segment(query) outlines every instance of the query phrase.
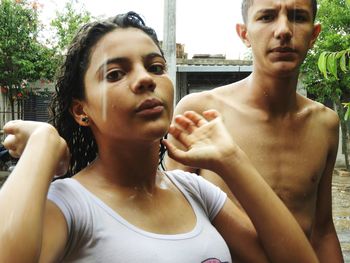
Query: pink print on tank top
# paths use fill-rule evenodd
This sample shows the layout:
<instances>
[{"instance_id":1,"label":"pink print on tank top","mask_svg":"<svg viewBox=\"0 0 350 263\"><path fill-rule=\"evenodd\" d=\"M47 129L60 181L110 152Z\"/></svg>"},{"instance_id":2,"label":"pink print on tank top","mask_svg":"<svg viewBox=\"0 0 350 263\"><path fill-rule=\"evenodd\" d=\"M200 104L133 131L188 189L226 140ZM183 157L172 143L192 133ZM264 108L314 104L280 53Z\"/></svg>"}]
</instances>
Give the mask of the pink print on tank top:
<instances>
[{"instance_id":1,"label":"pink print on tank top","mask_svg":"<svg viewBox=\"0 0 350 263\"><path fill-rule=\"evenodd\" d=\"M218 259L214 258L210 258L208 259L207 259L201 262L202 263L229 263L227 261L223 262Z\"/></svg>"}]
</instances>

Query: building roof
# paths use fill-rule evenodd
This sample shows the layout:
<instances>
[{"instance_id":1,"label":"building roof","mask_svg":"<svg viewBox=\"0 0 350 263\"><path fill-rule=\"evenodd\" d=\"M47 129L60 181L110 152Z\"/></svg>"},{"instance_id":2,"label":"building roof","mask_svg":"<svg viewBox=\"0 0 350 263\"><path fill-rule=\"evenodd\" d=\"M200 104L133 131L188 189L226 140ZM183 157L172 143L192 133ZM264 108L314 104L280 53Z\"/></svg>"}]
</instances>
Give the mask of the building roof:
<instances>
[{"instance_id":1,"label":"building roof","mask_svg":"<svg viewBox=\"0 0 350 263\"><path fill-rule=\"evenodd\" d=\"M221 58L213 57L206 57L200 56L197 58L189 59L185 59L177 58L177 72L252 72L252 61L246 60L229 60Z\"/></svg>"}]
</instances>

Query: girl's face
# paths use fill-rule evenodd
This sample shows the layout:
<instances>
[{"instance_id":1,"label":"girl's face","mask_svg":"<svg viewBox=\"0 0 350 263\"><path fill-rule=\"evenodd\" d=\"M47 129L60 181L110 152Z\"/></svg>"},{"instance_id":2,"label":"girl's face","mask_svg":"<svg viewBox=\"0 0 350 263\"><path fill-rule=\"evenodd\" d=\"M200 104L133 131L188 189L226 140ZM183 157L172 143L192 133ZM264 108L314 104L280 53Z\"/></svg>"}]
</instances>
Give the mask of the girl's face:
<instances>
[{"instance_id":1,"label":"girl's face","mask_svg":"<svg viewBox=\"0 0 350 263\"><path fill-rule=\"evenodd\" d=\"M173 106L173 86L166 72L166 62L159 49L150 37L141 30L134 28L123 29L119 28L105 35L96 45L91 52L90 64L84 77L86 99L80 102L82 113L89 116L89 124L93 131L96 139L100 138L137 141L159 140L167 131L172 118Z\"/></svg>"}]
</instances>

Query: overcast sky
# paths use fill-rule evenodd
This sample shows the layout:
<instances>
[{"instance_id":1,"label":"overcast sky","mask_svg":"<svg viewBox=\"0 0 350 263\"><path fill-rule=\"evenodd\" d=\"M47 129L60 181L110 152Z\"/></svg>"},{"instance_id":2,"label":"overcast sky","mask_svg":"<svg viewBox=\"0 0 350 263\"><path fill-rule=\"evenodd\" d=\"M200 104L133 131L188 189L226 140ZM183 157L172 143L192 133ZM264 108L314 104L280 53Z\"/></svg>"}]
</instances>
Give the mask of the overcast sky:
<instances>
[{"instance_id":1,"label":"overcast sky","mask_svg":"<svg viewBox=\"0 0 350 263\"><path fill-rule=\"evenodd\" d=\"M185 50L189 55L189 59L194 54L202 53L217 54L225 54L226 58L233 59L242 58L247 50L238 37L235 30L235 24L241 22L240 4L241 0L177 0L176 32L176 39L177 43L185 44ZM112 16L119 13L123 13L131 10L140 14L144 17L146 24L154 28L160 40L163 38L163 26L164 0L79 0L78 2L84 5L87 10L95 16ZM67 0L39 0L42 5L42 17L45 21L51 19L55 14L54 10L61 10Z\"/></svg>"}]
</instances>

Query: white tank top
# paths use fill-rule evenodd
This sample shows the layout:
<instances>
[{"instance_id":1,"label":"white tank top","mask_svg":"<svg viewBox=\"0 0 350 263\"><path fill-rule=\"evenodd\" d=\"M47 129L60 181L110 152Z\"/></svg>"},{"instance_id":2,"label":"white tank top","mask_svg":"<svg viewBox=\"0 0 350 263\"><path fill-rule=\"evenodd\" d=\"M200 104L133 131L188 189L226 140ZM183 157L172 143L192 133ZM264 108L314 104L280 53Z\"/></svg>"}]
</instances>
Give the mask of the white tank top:
<instances>
[{"instance_id":1,"label":"white tank top","mask_svg":"<svg viewBox=\"0 0 350 263\"><path fill-rule=\"evenodd\" d=\"M219 188L199 176L178 170L167 172L168 177L182 192L192 207L197 219L196 226L189 233L170 235L155 234L145 231L129 223L74 179L69 178L55 181L51 185L49 190L48 199L55 203L62 211L67 222L69 239L61 262L72 262L141 263L226 263L231 262L230 252L224 240L211 223L224 204L227 196Z\"/></svg>"}]
</instances>

